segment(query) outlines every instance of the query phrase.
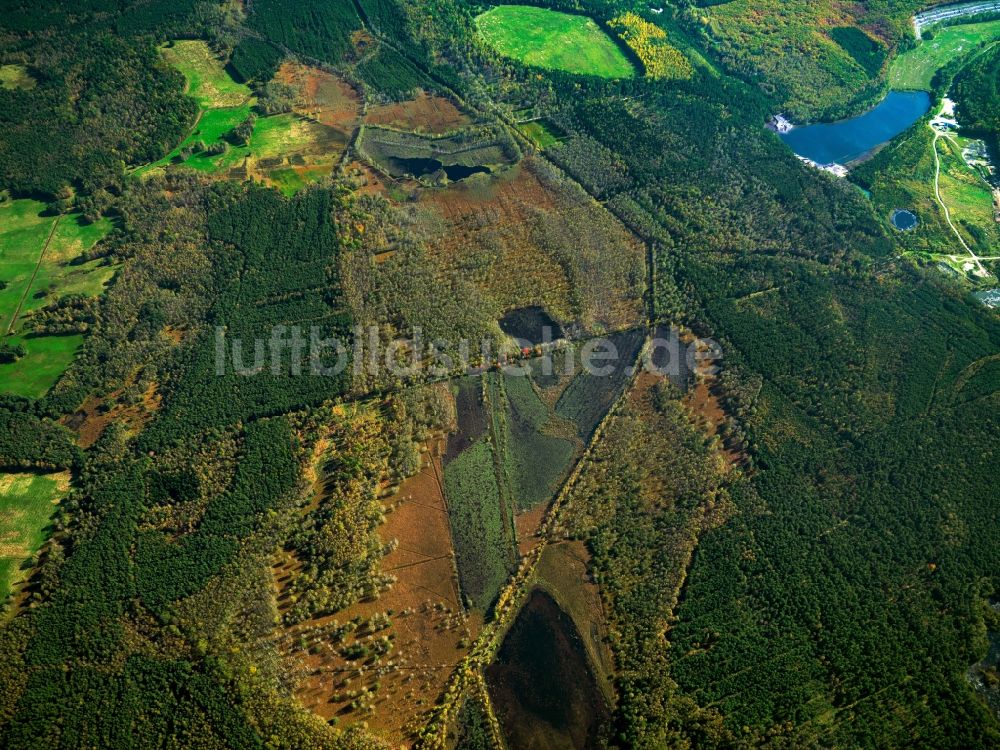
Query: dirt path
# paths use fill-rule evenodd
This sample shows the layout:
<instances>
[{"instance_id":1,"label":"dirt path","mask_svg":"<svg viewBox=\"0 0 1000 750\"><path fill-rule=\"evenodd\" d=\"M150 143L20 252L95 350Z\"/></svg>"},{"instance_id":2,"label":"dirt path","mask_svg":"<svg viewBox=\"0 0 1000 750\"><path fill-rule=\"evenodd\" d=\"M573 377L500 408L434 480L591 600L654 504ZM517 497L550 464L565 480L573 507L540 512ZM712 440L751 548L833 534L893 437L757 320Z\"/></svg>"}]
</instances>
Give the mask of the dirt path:
<instances>
[{"instance_id":1,"label":"dirt path","mask_svg":"<svg viewBox=\"0 0 1000 750\"><path fill-rule=\"evenodd\" d=\"M978 275L986 277L988 273L980 259L967 244L954 224L948 207L941 196L940 185L940 175L941 169L940 156L938 152L938 141L943 137L953 141L951 137L942 133L935 125L944 112L946 104L942 103L941 109L938 113L937 117L928 124L934 135L932 145L935 163L935 172L934 187L935 197L942 209L949 226L961 245L968 254L968 258L978 266ZM957 262L955 256L950 257Z\"/></svg>"},{"instance_id":2,"label":"dirt path","mask_svg":"<svg viewBox=\"0 0 1000 750\"><path fill-rule=\"evenodd\" d=\"M6 331L7 335L11 334L22 309L27 296L31 289L35 281L39 269L45 254L49 246L62 217L61 213L55 220L51 229L42 248L37 262L30 279L26 285L17 307L14 312Z\"/></svg>"}]
</instances>

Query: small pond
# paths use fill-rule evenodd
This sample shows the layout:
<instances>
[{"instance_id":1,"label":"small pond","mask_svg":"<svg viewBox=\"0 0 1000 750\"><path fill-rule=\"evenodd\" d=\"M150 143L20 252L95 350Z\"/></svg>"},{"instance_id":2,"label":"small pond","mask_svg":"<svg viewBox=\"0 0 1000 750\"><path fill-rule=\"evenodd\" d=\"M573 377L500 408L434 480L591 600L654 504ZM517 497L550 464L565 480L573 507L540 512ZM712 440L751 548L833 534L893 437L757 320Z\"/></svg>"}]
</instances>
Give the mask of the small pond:
<instances>
[{"instance_id":1,"label":"small pond","mask_svg":"<svg viewBox=\"0 0 1000 750\"><path fill-rule=\"evenodd\" d=\"M539 344L545 341L545 330L549 328L549 340L554 341L562 338L563 332L559 324L540 306L531 306L512 310L499 320L499 326L504 333L517 339L535 344Z\"/></svg>"},{"instance_id":2,"label":"small pond","mask_svg":"<svg viewBox=\"0 0 1000 750\"><path fill-rule=\"evenodd\" d=\"M540 589L534 589L500 647L497 659L486 671L487 687L510 748L521 750L586 750L602 746L602 736L608 729L610 712L588 663L585 647L573 621L549 594Z\"/></svg>"},{"instance_id":3,"label":"small pond","mask_svg":"<svg viewBox=\"0 0 1000 750\"><path fill-rule=\"evenodd\" d=\"M445 165L438 159L430 158L411 158L393 157L388 159L390 171L393 175L398 177L408 174L417 178L434 174L443 169L448 179L452 181L457 181L478 173L490 173L489 169L483 166Z\"/></svg>"},{"instance_id":4,"label":"small pond","mask_svg":"<svg viewBox=\"0 0 1000 750\"><path fill-rule=\"evenodd\" d=\"M914 229L919 223L916 215L911 211L903 209L896 209L892 214L890 218L891 222L895 228L902 231L906 231Z\"/></svg>"}]
</instances>

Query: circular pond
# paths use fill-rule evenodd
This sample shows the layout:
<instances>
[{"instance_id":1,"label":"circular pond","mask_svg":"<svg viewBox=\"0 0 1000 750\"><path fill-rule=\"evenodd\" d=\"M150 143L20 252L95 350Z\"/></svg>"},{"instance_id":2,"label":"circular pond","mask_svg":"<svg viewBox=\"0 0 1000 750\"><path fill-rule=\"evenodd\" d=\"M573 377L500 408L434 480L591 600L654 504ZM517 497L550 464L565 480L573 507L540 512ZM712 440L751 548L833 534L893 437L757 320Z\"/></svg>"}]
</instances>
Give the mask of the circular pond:
<instances>
[{"instance_id":1,"label":"circular pond","mask_svg":"<svg viewBox=\"0 0 1000 750\"><path fill-rule=\"evenodd\" d=\"M891 216L891 221L894 227L901 231L907 231L915 228L918 224L918 217L911 211L903 209L896 209Z\"/></svg>"}]
</instances>

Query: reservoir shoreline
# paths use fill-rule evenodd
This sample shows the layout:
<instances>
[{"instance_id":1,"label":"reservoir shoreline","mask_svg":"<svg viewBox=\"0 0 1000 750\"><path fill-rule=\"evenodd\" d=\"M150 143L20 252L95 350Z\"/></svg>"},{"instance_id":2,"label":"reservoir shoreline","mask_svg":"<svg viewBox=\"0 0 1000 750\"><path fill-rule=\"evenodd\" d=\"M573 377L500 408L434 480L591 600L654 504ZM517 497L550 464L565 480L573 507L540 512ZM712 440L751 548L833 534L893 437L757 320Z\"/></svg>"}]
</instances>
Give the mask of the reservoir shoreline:
<instances>
[{"instance_id":1,"label":"reservoir shoreline","mask_svg":"<svg viewBox=\"0 0 1000 750\"><path fill-rule=\"evenodd\" d=\"M883 146L918 122L931 109L932 95L925 91L902 91L892 90L874 107L855 117L829 123L819 123L793 127L787 131L778 133L779 138L789 146L796 155L822 167L845 166L855 166L873 155Z\"/></svg>"}]
</instances>

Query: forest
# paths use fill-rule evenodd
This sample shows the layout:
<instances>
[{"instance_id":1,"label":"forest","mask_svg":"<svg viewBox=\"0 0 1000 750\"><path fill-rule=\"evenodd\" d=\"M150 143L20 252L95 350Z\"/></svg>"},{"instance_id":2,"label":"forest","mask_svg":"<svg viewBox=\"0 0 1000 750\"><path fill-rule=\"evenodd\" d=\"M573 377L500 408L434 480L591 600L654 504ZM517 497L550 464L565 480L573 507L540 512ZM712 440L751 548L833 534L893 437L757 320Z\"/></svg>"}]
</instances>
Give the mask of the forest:
<instances>
[{"instance_id":1,"label":"forest","mask_svg":"<svg viewBox=\"0 0 1000 750\"><path fill-rule=\"evenodd\" d=\"M38 399L11 395L0 382L0 488L13 473L69 477L0 622L0 747L498 748L502 731L483 678L530 592L541 584L573 618L590 611L595 629L580 632L614 654L594 675L608 675L609 747L986 747L1000 744L1000 721L966 678L994 633L1000 545L996 517L1000 319L959 287L902 254L922 234L900 239L856 185L804 167L764 124L777 110L810 117L856 108L884 90L887 64L906 43L911 0L858 3L679 3L662 11L617 0L533 4L592 17L644 65L645 75L607 77L533 65L529 56L504 56L476 30L482 6L461 0L329 2L32 4L7 0L0 15L0 187L4 200L35 196L58 221L101 222L102 237L60 267L67 275L98 258L110 271L101 293L37 303L39 331L80 336L70 365ZM282 192L238 170L200 170L168 156L195 134L204 110L164 45L196 42L245 98L236 123L253 133L250 108L278 107L292 128L352 124L328 173ZM454 355L460 338L491 344L472 371L393 373L334 350L296 364L292 335L348 339L357 328L406 354L413 328ZM634 370L654 333L672 328L719 343L722 372L670 381ZM561 332L554 359L574 367L583 342L607 335L621 360L609 378L542 371L544 346L513 341L504 326L536 309ZM411 180L390 161L427 142L490 152L489 169L455 179ZM954 79L960 116L996 134L998 54L984 54ZM915 140L902 140L857 172L870 188L889 155L922 170ZM574 545L581 575L552 583L544 555L556 545ZM770 80L769 57L779 48L795 63ZM527 378L500 371L505 358L528 362ZM276 366L261 347L280 334ZM306 84L288 85L288 61Z\"/></svg>"},{"instance_id":2,"label":"forest","mask_svg":"<svg viewBox=\"0 0 1000 750\"><path fill-rule=\"evenodd\" d=\"M30 11L4 13L0 26L6 31L5 55L31 61L30 74L37 84L30 88L0 88L0 125L5 133L0 143L0 171L4 186L20 193L39 193L55 197L61 190L78 187L90 193L99 188L120 186L127 166L154 160L186 131L196 112L192 103L181 94L179 74L159 64L154 42L140 34L147 22L165 30L171 23L157 14L169 4L169 17L184 15L184 8L173 3L144 5L145 17L134 11L121 14L120 23L137 26L136 31L120 33L99 3L67 6L56 2L47 14Z\"/></svg>"},{"instance_id":3,"label":"forest","mask_svg":"<svg viewBox=\"0 0 1000 750\"><path fill-rule=\"evenodd\" d=\"M958 108L958 115L969 130L987 135L995 139L1000 132L1000 72L1000 52L995 45L961 70L954 82L953 92Z\"/></svg>"}]
</instances>

